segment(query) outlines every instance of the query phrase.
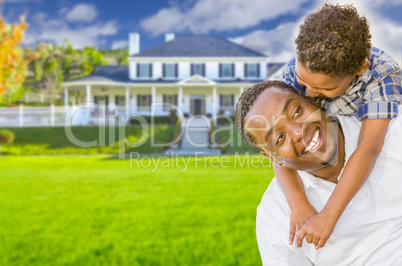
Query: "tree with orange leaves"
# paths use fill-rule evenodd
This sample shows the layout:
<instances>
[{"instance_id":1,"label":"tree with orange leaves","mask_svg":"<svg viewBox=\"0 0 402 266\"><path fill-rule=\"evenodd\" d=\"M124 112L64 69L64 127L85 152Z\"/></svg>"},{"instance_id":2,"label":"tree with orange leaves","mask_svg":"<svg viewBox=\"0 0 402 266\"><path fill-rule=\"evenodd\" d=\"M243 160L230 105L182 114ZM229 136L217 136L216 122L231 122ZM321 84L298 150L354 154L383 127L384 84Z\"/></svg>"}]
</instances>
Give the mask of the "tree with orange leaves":
<instances>
[{"instance_id":1,"label":"tree with orange leaves","mask_svg":"<svg viewBox=\"0 0 402 266\"><path fill-rule=\"evenodd\" d=\"M40 56L40 52L37 51L32 53L24 53L22 49L18 46L22 41L23 35L27 25L25 22L25 15L21 16L19 24L7 25L0 13L0 95L4 94L8 90L14 91L19 89L24 81L27 70L27 66L30 61L34 60Z\"/></svg>"}]
</instances>

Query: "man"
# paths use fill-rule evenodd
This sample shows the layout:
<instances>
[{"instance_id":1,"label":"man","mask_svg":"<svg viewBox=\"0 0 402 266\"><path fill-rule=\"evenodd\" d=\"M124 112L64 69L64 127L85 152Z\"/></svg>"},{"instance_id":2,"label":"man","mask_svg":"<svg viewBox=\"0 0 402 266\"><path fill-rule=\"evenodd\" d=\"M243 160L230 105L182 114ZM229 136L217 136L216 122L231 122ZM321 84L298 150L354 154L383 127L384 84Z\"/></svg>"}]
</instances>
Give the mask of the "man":
<instances>
[{"instance_id":1,"label":"man","mask_svg":"<svg viewBox=\"0 0 402 266\"><path fill-rule=\"evenodd\" d=\"M263 264L268 265L392 265L402 265L402 259L402 198L402 119L400 115L390 123L385 139L385 143L368 180L352 200L339 220L332 235L328 240L324 248L317 250L313 247L318 243L306 232L297 235L296 240L301 248L296 248L288 243L288 237L290 210L279 186L275 179L270 184L257 210L257 239ZM299 94L291 87L280 81L266 81L254 85L242 94L236 106L236 125L242 137L251 145L258 147L262 154L274 162L299 171L307 197L317 211L321 211L335 187L339 177L349 157L357 147L361 122L352 117L338 117L339 121L330 118L314 103ZM300 242L305 235L304 243Z\"/></svg>"}]
</instances>

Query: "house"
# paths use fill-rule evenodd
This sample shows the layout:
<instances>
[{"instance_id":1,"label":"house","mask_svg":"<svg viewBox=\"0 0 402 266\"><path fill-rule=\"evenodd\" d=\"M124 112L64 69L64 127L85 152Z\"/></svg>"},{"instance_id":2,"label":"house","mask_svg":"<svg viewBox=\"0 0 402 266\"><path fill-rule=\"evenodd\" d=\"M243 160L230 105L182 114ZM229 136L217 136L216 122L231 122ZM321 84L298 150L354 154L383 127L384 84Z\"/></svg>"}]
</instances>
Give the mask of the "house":
<instances>
[{"instance_id":1,"label":"house","mask_svg":"<svg viewBox=\"0 0 402 266\"><path fill-rule=\"evenodd\" d=\"M236 101L242 92L253 84L265 80L267 76L267 56L258 52L234 43L224 38L207 35L198 35L182 36L175 38L174 34L166 34L166 42L140 52L140 35L132 32L129 36L129 66L100 66L93 74L63 83L65 94L65 105L87 102L99 103L103 102L117 113L128 115L138 114L145 116L153 114L158 116L169 115L169 111L173 106L177 106L180 115L190 116L201 115L213 116L224 113L229 115L233 114ZM164 104L171 104L168 106L161 106ZM89 122L85 120L82 124Z\"/></svg>"}]
</instances>

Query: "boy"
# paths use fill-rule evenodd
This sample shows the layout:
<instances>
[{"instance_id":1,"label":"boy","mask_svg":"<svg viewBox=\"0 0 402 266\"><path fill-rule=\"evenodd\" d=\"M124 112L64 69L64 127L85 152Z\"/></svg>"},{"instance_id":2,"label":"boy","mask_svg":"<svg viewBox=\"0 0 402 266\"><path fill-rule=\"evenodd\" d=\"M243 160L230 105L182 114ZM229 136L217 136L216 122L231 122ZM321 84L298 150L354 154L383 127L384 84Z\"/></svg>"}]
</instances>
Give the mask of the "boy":
<instances>
[{"instance_id":1,"label":"boy","mask_svg":"<svg viewBox=\"0 0 402 266\"><path fill-rule=\"evenodd\" d=\"M333 231L336 224L342 213L369 175L382 148L389 121L398 115L398 105L402 103L400 95L402 91L401 78L401 69L388 54L371 46L370 39L369 24L365 17L360 17L353 5L336 5L326 4L316 12L308 15L299 29L299 33L296 41L297 58L289 62L283 73L284 81L306 95L313 98L329 115L338 115L357 116L362 122L358 147L349 159L343 172L338 179L338 184L322 211L318 214L305 195L302 183L296 171L283 167L274 166L275 174L291 210L291 216L289 238L289 244L293 244L296 233L296 247L301 247L302 241L305 236L308 243L314 243L316 249L323 247ZM306 147L305 151L314 154L314 150L319 144L320 136L310 143L303 143ZM286 131L278 134L279 141L291 141L286 139Z\"/></svg>"}]
</instances>

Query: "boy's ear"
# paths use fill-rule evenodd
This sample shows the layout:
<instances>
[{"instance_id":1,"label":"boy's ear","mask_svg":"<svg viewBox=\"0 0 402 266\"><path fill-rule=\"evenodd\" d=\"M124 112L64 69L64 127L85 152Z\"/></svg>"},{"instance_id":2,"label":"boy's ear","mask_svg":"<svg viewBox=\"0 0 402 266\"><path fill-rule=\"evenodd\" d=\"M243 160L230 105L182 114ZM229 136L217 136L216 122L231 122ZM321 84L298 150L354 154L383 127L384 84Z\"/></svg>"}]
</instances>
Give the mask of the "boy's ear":
<instances>
[{"instance_id":1,"label":"boy's ear","mask_svg":"<svg viewBox=\"0 0 402 266\"><path fill-rule=\"evenodd\" d=\"M261 150L260 152L263 156L267 158L273 162L275 162L275 159L271 154Z\"/></svg>"},{"instance_id":2,"label":"boy's ear","mask_svg":"<svg viewBox=\"0 0 402 266\"><path fill-rule=\"evenodd\" d=\"M361 66L356 74L357 76L358 74L358 76L363 74L369 67L370 66L370 62L366 60L364 64Z\"/></svg>"}]
</instances>

